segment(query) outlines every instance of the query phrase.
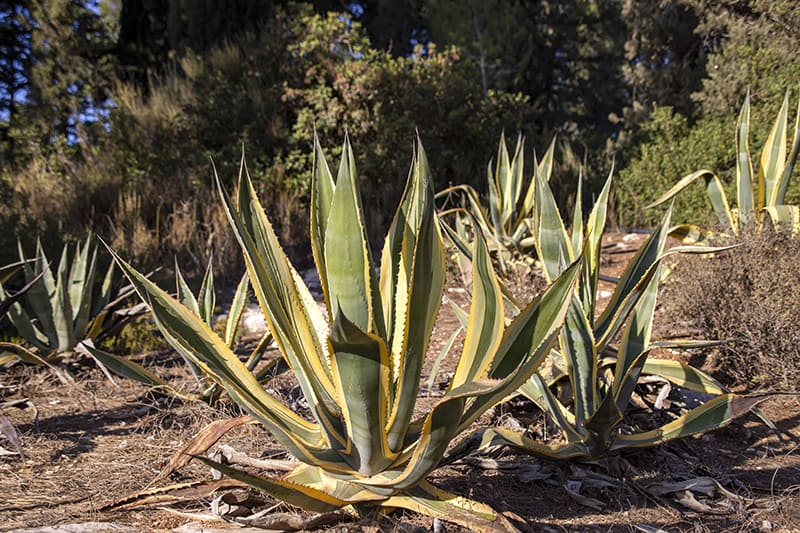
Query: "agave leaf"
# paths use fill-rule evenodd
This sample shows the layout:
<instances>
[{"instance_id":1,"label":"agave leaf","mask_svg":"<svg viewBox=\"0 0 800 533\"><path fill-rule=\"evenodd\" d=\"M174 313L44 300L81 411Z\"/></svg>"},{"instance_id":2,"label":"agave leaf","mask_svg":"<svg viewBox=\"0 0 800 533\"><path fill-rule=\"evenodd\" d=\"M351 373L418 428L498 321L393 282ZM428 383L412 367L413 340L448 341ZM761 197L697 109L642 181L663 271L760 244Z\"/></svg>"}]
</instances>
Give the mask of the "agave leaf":
<instances>
[{"instance_id":1,"label":"agave leaf","mask_svg":"<svg viewBox=\"0 0 800 533\"><path fill-rule=\"evenodd\" d=\"M676 226L671 227L669 231L669 235L674 238L681 240L684 244L691 245L702 243L706 241L713 233L696 225L690 224L681 224Z\"/></svg>"},{"instance_id":2,"label":"agave leaf","mask_svg":"<svg viewBox=\"0 0 800 533\"><path fill-rule=\"evenodd\" d=\"M468 327L469 319L469 314L465 311L457 304L451 299L447 298L446 302L450 305L450 307L454 313L461 327L465 329Z\"/></svg>"},{"instance_id":3,"label":"agave leaf","mask_svg":"<svg viewBox=\"0 0 800 533\"><path fill-rule=\"evenodd\" d=\"M504 306L499 284L495 275L484 239L480 233L476 233L473 245L473 282L472 299L464 344L457 368L451 381L450 388L454 388L480 377L485 377L492 360L491 356L496 352L501 340L499 333L504 329Z\"/></svg>"},{"instance_id":4,"label":"agave leaf","mask_svg":"<svg viewBox=\"0 0 800 533\"><path fill-rule=\"evenodd\" d=\"M512 203L511 201L512 211L516 209L519 203L524 177L524 137L519 133L511 164L510 174L511 180ZM528 215L519 210L515 221L512 217L508 220L516 226L520 226L521 218Z\"/></svg>"},{"instance_id":5,"label":"agave leaf","mask_svg":"<svg viewBox=\"0 0 800 533\"><path fill-rule=\"evenodd\" d=\"M521 213L532 213L536 222L537 216L538 218L536 200L537 177L540 177L548 183L552 173L556 140L554 136L541 162L535 162L535 169L534 176L530 183L524 198L522 206ZM534 228L539 223L534 222Z\"/></svg>"},{"instance_id":6,"label":"agave leaf","mask_svg":"<svg viewBox=\"0 0 800 533\"><path fill-rule=\"evenodd\" d=\"M246 270L238 284L232 300L225 326L224 341L229 347L233 345L236 332L247 302L247 297L250 284Z\"/></svg>"},{"instance_id":7,"label":"agave leaf","mask_svg":"<svg viewBox=\"0 0 800 533\"><path fill-rule=\"evenodd\" d=\"M48 337L36 327L28 314L22 306L16 301L23 296L42 279L44 273L40 272L17 293L13 296L8 297L0 284L0 297L3 301L2 305L6 308L4 313L0 313L1 318L7 311L9 319L21 336L41 351L48 351Z\"/></svg>"},{"instance_id":8,"label":"agave leaf","mask_svg":"<svg viewBox=\"0 0 800 533\"><path fill-rule=\"evenodd\" d=\"M519 390L523 395L537 405L542 411L550 416L562 432L567 442L581 442L584 438L576 429L576 423L574 415L555 397L543 378L537 373L522 385Z\"/></svg>"},{"instance_id":9,"label":"agave leaf","mask_svg":"<svg viewBox=\"0 0 800 533\"><path fill-rule=\"evenodd\" d=\"M402 320L402 340L399 353L393 353L392 378L393 392L391 396L392 406L389 419L388 438L392 450L398 451L404 439L408 424L413 414L413 408L418 392L422 365L436 317L441 304L445 272L445 260L442 240L435 214L429 166L423 147L418 139L413 184L414 191L407 220L413 224L412 231L416 232L415 238L409 241L413 248L402 247L400 262L411 261L411 270L407 279L407 290L400 286L403 276L398 279L397 296L407 294L407 306L403 317L396 314L395 320ZM394 343L392 351L398 346Z\"/></svg>"},{"instance_id":10,"label":"agave leaf","mask_svg":"<svg viewBox=\"0 0 800 533\"><path fill-rule=\"evenodd\" d=\"M787 125L789 101L787 92L780 110L777 116L761 154L758 177L758 203L759 207L775 206L779 190L778 180L783 174L786 157L787 131Z\"/></svg>"},{"instance_id":11,"label":"agave leaf","mask_svg":"<svg viewBox=\"0 0 800 533\"><path fill-rule=\"evenodd\" d=\"M590 213L586 226L586 234L584 248L584 273L580 286L580 296L585 316L591 320L594 320L596 305L597 286L600 270L600 253L602 245L602 236L606 226L608 198L614 170L613 166L608 177ZM582 222L576 218L575 223L581 225L573 227L573 241L577 246L573 250L579 250L581 241L574 238L577 232L577 228L582 226Z\"/></svg>"},{"instance_id":12,"label":"agave leaf","mask_svg":"<svg viewBox=\"0 0 800 533\"><path fill-rule=\"evenodd\" d=\"M506 142L503 131L498 148L496 167L493 180L495 185L494 191L497 195L496 202L497 200L499 219L500 225L507 229L508 222L512 216L515 208L514 185L512 176L511 165Z\"/></svg>"},{"instance_id":13,"label":"agave leaf","mask_svg":"<svg viewBox=\"0 0 800 533\"><path fill-rule=\"evenodd\" d=\"M79 272L70 272L70 299L74 314L73 331L80 335L86 332L91 317L91 313L94 297L94 282L97 260L97 249L93 248L91 259L87 256L91 242L88 238L80 254L76 254L76 259L81 258L73 264L73 270L77 268Z\"/></svg>"},{"instance_id":14,"label":"agave leaf","mask_svg":"<svg viewBox=\"0 0 800 533\"><path fill-rule=\"evenodd\" d=\"M728 391L714 379L703 372L679 361L663 359L654 359L650 358L644 363L643 372L653 375L659 376L666 379L680 387L697 392L709 394L720 395Z\"/></svg>"},{"instance_id":15,"label":"agave leaf","mask_svg":"<svg viewBox=\"0 0 800 533\"><path fill-rule=\"evenodd\" d=\"M325 264L329 294L331 302L330 316L336 316L340 309L354 324L365 331L374 332L381 336L385 336L382 315L378 311L381 307L379 294L374 278L370 249L367 241L363 211L361 203L355 166L355 159L348 139L345 139L341 162L325 235ZM353 271L363 273L361 276L352 276Z\"/></svg>"},{"instance_id":16,"label":"agave leaf","mask_svg":"<svg viewBox=\"0 0 800 533\"><path fill-rule=\"evenodd\" d=\"M526 306L504 331L502 340L495 353L488 374L488 378L504 380L502 386L497 388L495 393L484 395L472 401L463 416L459 431L464 429L477 419L486 409L500 401L517 389L533 374L547 354L560 329L569 306L571 298L581 267L580 262L576 262L557 278L545 291Z\"/></svg>"},{"instance_id":17,"label":"agave leaf","mask_svg":"<svg viewBox=\"0 0 800 533\"><path fill-rule=\"evenodd\" d=\"M442 348L433 363L427 380L425 385L428 392L430 394L442 363L446 357L448 355L460 333L465 329L464 326L460 326L454 330L450 336L445 342Z\"/></svg>"},{"instance_id":18,"label":"agave leaf","mask_svg":"<svg viewBox=\"0 0 800 533\"><path fill-rule=\"evenodd\" d=\"M560 267L563 261L574 261L574 255L569 237L565 228L554 197L547 181L539 173L535 176L536 188L536 204L537 210L535 218L535 236L538 255L542 261L546 278L550 283L561 273Z\"/></svg>"},{"instance_id":19,"label":"agave leaf","mask_svg":"<svg viewBox=\"0 0 800 533\"><path fill-rule=\"evenodd\" d=\"M492 222L492 232L496 239L501 239L506 236L504 227L502 221L502 197L498 185L493 176L491 170L491 161L487 166L487 178L489 198L488 199L490 218Z\"/></svg>"},{"instance_id":20,"label":"agave leaf","mask_svg":"<svg viewBox=\"0 0 800 533\"><path fill-rule=\"evenodd\" d=\"M470 530L482 533L493 533L518 531L509 522L485 505L450 494L426 482L400 494L391 497L381 504L383 508L400 508L442 519L457 524Z\"/></svg>"},{"instance_id":21,"label":"agave leaf","mask_svg":"<svg viewBox=\"0 0 800 533\"><path fill-rule=\"evenodd\" d=\"M51 366L47 359L42 357L18 344L6 342L0 342L0 350L10 353L15 357L27 364Z\"/></svg>"},{"instance_id":22,"label":"agave leaf","mask_svg":"<svg viewBox=\"0 0 800 533\"><path fill-rule=\"evenodd\" d=\"M177 298L180 303L202 318L199 304L186 281L177 263L177 257L175 261L176 289L177 287Z\"/></svg>"},{"instance_id":23,"label":"agave leaf","mask_svg":"<svg viewBox=\"0 0 800 533\"><path fill-rule=\"evenodd\" d=\"M0 285L4 284L10 279L22 268L24 264L31 263L34 259L25 259L27 260L22 260L6 265L0 266Z\"/></svg>"},{"instance_id":24,"label":"agave leaf","mask_svg":"<svg viewBox=\"0 0 800 533\"><path fill-rule=\"evenodd\" d=\"M329 299L328 276L325 261L325 239L331 207L334 195L335 185L315 129L314 134L314 152L312 162L312 183L310 217L312 250L319 275L327 309L331 311L332 307ZM244 153L242 158L244 162Z\"/></svg>"},{"instance_id":25,"label":"agave leaf","mask_svg":"<svg viewBox=\"0 0 800 533\"><path fill-rule=\"evenodd\" d=\"M255 193L247 168L243 166L239 189L239 209L235 210L217 175L217 185L226 213L244 253L250 279L270 330L281 352L297 376L301 389L321 423L326 435L326 442L336 441L343 446L345 439L338 422L338 406L332 396L334 389L332 381L327 345L320 342L319 333L315 327L310 310L306 303L311 297L301 296L302 290L295 281L299 276L289 263Z\"/></svg>"},{"instance_id":26,"label":"agave leaf","mask_svg":"<svg viewBox=\"0 0 800 533\"><path fill-rule=\"evenodd\" d=\"M91 315L95 316L100 313L103 309L113 307L120 303L132 293L132 289L129 285L121 289L118 294L116 299L113 303L111 299L113 292L113 283L115 263L111 261L103 279L98 297L94 299L92 306Z\"/></svg>"},{"instance_id":27,"label":"agave leaf","mask_svg":"<svg viewBox=\"0 0 800 533\"><path fill-rule=\"evenodd\" d=\"M88 238L84 246L79 243L76 244L76 248L69 271L67 283L71 306L73 310L77 311L81 308L82 302L82 297L87 280L86 278L89 277L89 286L91 287L93 279L93 271L92 277L87 276L90 242Z\"/></svg>"},{"instance_id":28,"label":"agave leaf","mask_svg":"<svg viewBox=\"0 0 800 533\"><path fill-rule=\"evenodd\" d=\"M215 298L214 277L213 273L212 260L213 256L210 256L206 270L202 279L198 294L197 303L199 310L199 315L209 326L213 328L213 316L216 303Z\"/></svg>"},{"instance_id":29,"label":"agave leaf","mask_svg":"<svg viewBox=\"0 0 800 533\"><path fill-rule=\"evenodd\" d=\"M659 227L651 234L626 267L605 309L595 323L595 337L600 345L605 345L612 338L649 286L651 279L656 276L658 263L662 256L662 252L665 245L671 212L671 207L663 218Z\"/></svg>"},{"instance_id":30,"label":"agave leaf","mask_svg":"<svg viewBox=\"0 0 800 533\"><path fill-rule=\"evenodd\" d=\"M78 344L76 350L83 351L87 353L100 364L109 370L125 378L133 380L158 389L162 389L172 395L182 399L190 401L200 399L197 395L186 394L174 388L167 382L142 366L127 359L96 348L89 342L84 341Z\"/></svg>"},{"instance_id":31,"label":"agave leaf","mask_svg":"<svg viewBox=\"0 0 800 533\"><path fill-rule=\"evenodd\" d=\"M793 138L792 147L788 159L785 164L783 172L775 189L774 201L773 205L784 205L786 193L800 149L800 97L798 100L798 107L795 120L795 128ZM787 95L788 98L788 90Z\"/></svg>"},{"instance_id":32,"label":"agave leaf","mask_svg":"<svg viewBox=\"0 0 800 533\"><path fill-rule=\"evenodd\" d=\"M0 282L0 318L6 315L11 308L28 292L33 285L41 279L42 273L41 273L25 285L12 295L7 295Z\"/></svg>"},{"instance_id":33,"label":"agave leaf","mask_svg":"<svg viewBox=\"0 0 800 533\"><path fill-rule=\"evenodd\" d=\"M596 346L591 324L583 311L581 303L577 297L573 297L559 338L561 351L564 355L575 402L576 428L583 428L585 423L591 418L597 407L598 396L597 383Z\"/></svg>"},{"instance_id":34,"label":"agave leaf","mask_svg":"<svg viewBox=\"0 0 800 533\"><path fill-rule=\"evenodd\" d=\"M194 457L212 468L235 480L240 481L282 501L313 512L329 512L347 506L349 502L334 497L320 490L277 478L255 475L224 465L201 456Z\"/></svg>"},{"instance_id":35,"label":"agave leaf","mask_svg":"<svg viewBox=\"0 0 800 533\"><path fill-rule=\"evenodd\" d=\"M735 419L747 413L753 408L770 397L770 393L746 396L738 396L731 393L718 396L672 421L656 429L641 433L629 435L621 434L617 435L609 451L632 447L647 447L695 434L721 428L729 424Z\"/></svg>"},{"instance_id":36,"label":"agave leaf","mask_svg":"<svg viewBox=\"0 0 800 533\"><path fill-rule=\"evenodd\" d=\"M749 146L750 100L749 89L739 115L736 134L737 155L736 176L738 206L740 219L745 224L749 216L754 211L753 192L753 171Z\"/></svg>"},{"instance_id":37,"label":"agave leaf","mask_svg":"<svg viewBox=\"0 0 800 533\"><path fill-rule=\"evenodd\" d=\"M570 442L547 445L538 442L514 431L497 427L483 430L477 449L483 449L496 446L510 446L521 451L555 460L562 460L575 458L588 455L588 451L584 442ZM463 450L455 448L452 455L456 455Z\"/></svg>"},{"instance_id":38,"label":"agave leaf","mask_svg":"<svg viewBox=\"0 0 800 533\"><path fill-rule=\"evenodd\" d=\"M624 409L638 381L639 372L629 373L635 365L643 365L647 358L646 354L643 358L639 357L649 350L653 319L655 310L659 280L660 264L656 267L656 271L636 305L624 329L617 356L612 391L617 400L619 408ZM633 376L629 379L625 379L628 375Z\"/></svg>"},{"instance_id":39,"label":"agave leaf","mask_svg":"<svg viewBox=\"0 0 800 533\"><path fill-rule=\"evenodd\" d=\"M658 199L645 207L646 210L666 202L671 199L693 182L701 178L705 180L707 194L717 217L722 224L729 228L736 230L737 226L733 219L731 212L723 186L719 178L712 171L703 168L684 177Z\"/></svg>"},{"instance_id":40,"label":"agave leaf","mask_svg":"<svg viewBox=\"0 0 800 533\"><path fill-rule=\"evenodd\" d=\"M583 220L582 197L583 181L582 168L578 178L578 182L574 204L573 217L571 231L571 245L573 250L579 250L583 248Z\"/></svg>"},{"instance_id":41,"label":"agave leaf","mask_svg":"<svg viewBox=\"0 0 800 533\"><path fill-rule=\"evenodd\" d=\"M34 284L28 293L27 301L38 323L38 330L46 336L47 341L40 346L46 350L48 346L58 346L58 336L53 319L54 311L52 301L56 291L56 286L50 265L39 242L37 240L37 251L32 268L27 262L22 266L27 283L41 274L40 282ZM21 246L18 242L20 259L25 261L25 257Z\"/></svg>"},{"instance_id":42,"label":"agave leaf","mask_svg":"<svg viewBox=\"0 0 800 533\"><path fill-rule=\"evenodd\" d=\"M794 205L778 205L765 208L765 210L769 215L773 225L777 227L782 226L796 233L800 230L800 206Z\"/></svg>"},{"instance_id":43,"label":"agave leaf","mask_svg":"<svg viewBox=\"0 0 800 533\"><path fill-rule=\"evenodd\" d=\"M181 304L203 320L207 325L212 326L209 322L205 320L201 307L186 281L178 265L176 257L175 262L175 267L177 298ZM184 361L189 368L196 381L203 387L206 382L206 378L204 373L200 367L194 363L193 359L184 357ZM211 267L210 259L203 281L204 284ZM203 290L201 286L200 294L203 295Z\"/></svg>"},{"instance_id":44,"label":"agave leaf","mask_svg":"<svg viewBox=\"0 0 800 533\"><path fill-rule=\"evenodd\" d=\"M52 299L53 313L53 322L56 329L57 339L56 350L59 352L69 351L74 346L76 341L74 336L73 323L73 310L70 301L68 281L69 277L67 262L68 246L65 245L61 258L57 272L56 285L56 290Z\"/></svg>"},{"instance_id":45,"label":"agave leaf","mask_svg":"<svg viewBox=\"0 0 800 533\"><path fill-rule=\"evenodd\" d=\"M457 193L462 193L467 201L468 207L461 208L457 208L440 213L440 217L453 212L462 212L471 216L476 225L483 233L486 239L495 239L496 237L492 222L487 216L481 205L479 196L473 187L466 185L455 185L436 194L436 199L445 195ZM466 245L466 250L468 250L470 246ZM461 250L463 254L465 250Z\"/></svg>"},{"instance_id":46,"label":"agave leaf","mask_svg":"<svg viewBox=\"0 0 800 533\"><path fill-rule=\"evenodd\" d=\"M343 453L345 459L351 467L361 475L369 476L382 471L393 461L395 456L390 449L385 431L378 428L387 428L389 388L389 356L385 342L380 338L363 330L349 320L341 307L335 306L338 310L333 325L330 337L334 382L341 395L341 402L347 436L348 446Z\"/></svg>"},{"instance_id":47,"label":"agave leaf","mask_svg":"<svg viewBox=\"0 0 800 533\"><path fill-rule=\"evenodd\" d=\"M329 463L326 458L336 453L324 445L324 437L320 431L320 427L305 420L267 393L239 359L228 347L198 316L175 300L138 272L111 251L113 256L144 301L148 302L156 323L168 342L187 360L191 360L210 378L226 389L231 398L267 427L279 442L298 458L313 463ZM331 462L328 466L334 471L342 469Z\"/></svg>"},{"instance_id":48,"label":"agave leaf","mask_svg":"<svg viewBox=\"0 0 800 533\"><path fill-rule=\"evenodd\" d=\"M459 253L472 262L472 251L470 245L449 226L445 222L440 222L440 226L444 229L451 241L458 249ZM509 309L514 315L518 314L521 307L519 302L504 283L500 283L500 289L503 295L505 304L509 307ZM487 233L481 234L488 239ZM487 247L491 250L491 246Z\"/></svg>"}]
</instances>

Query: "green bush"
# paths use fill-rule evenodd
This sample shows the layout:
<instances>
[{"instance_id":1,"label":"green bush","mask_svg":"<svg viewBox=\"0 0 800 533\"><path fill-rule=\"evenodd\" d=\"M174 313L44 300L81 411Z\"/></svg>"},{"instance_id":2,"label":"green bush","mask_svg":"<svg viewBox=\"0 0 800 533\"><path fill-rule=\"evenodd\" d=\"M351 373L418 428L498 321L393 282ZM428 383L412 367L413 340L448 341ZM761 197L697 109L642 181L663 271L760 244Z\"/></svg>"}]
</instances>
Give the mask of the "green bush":
<instances>
[{"instance_id":1,"label":"green bush","mask_svg":"<svg viewBox=\"0 0 800 533\"><path fill-rule=\"evenodd\" d=\"M691 128L685 117L676 113L669 107L657 107L643 129L649 140L639 147L638 156L632 160L628 167L620 171L615 192L614 211L617 224L624 227L650 227L658 223L661 216L660 210L645 210L644 206L652 202L681 178L699 168L732 169L731 162L733 157L732 126L715 120L703 120ZM676 198L673 221L677 224L707 220L711 211L702 185L698 184ZM729 177L727 172L720 175Z\"/></svg>"},{"instance_id":2,"label":"green bush","mask_svg":"<svg viewBox=\"0 0 800 533\"><path fill-rule=\"evenodd\" d=\"M734 136L736 117L703 118L690 127L686 118L667 107L655 108L651 118L644 128L649 140L639 147L637 156L626 169L621 170L615 200L616 223L624 227L646 227L654 225L658 219L658 210L645 210L644 206L654 201L683 177L700 168L714 169L722 181L728 198L736 198L735 169L736 160ZM675 198L674 224L700 224L712 218L712 210L702 182L691 186ZM764 144L775 117L774 102L765 102L759 106L753 105L750 126L750 148L756 165L760 147ZM786 204L797 204L800 197L800 187L795 180L791 180L786 197ZM789 143L792 137L790 130Z\"/></svg>"}]
</instances>

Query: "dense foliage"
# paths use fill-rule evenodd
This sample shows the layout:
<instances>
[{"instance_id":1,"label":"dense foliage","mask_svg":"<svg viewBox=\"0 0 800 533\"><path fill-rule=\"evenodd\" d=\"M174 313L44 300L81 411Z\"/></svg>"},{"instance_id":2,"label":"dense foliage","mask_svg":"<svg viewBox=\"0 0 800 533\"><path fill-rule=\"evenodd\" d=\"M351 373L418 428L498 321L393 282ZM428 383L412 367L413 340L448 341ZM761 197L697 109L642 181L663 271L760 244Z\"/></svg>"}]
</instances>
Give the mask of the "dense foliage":
<instances>
[{"instance_id":1,"label":"dense foliage","mask_svg":"<svg viewBox=\"0 0 800 533\"><path fill-rule=\"evenodd\" d=\"M584 165L585 204L598 194L613 158L620 177L610 208L611 221L626 227L653 225L657 216L641 208L688 171L713 167L725 183L732 184L733 160L728 134L748 87L752 95L754 144L762 143L783 93L800 79L798 17L791 1L623 0L517 0L482 2L427 0L298 3L215 0L209 2L72 0L13 0L0 7L3 45L0 49L0 225L14 229L3 233L0 250L11 250L17 237L30 244L37 235L46 243L78 238L91 229L146 265L180 254L194 275L201 274L210 244L224 273L233 246L223 216L210 198L210 157L224 176L234 175L242 144L249 150L254 182L275 215L277 230L295 260L308 260L302 222L308 197L308 148L315 125L322 139L336 139L347 130L358 148L371 237L382 236L404 179L403 153L415 128L422 131L437 168L437 190L451 183L470 183L485 195L484 164L494 154L487 147L504 130L510 136L522 131L541 156L554 133L560 143L552 183L562 210L575 202L575 167ZM698 221L707 212L700 189L677 200L675 222ZM531 174L534 158L527 157L525 175ZM798 199L796 187L787 194L790 201Z\"/></svg>"}]
</instances>

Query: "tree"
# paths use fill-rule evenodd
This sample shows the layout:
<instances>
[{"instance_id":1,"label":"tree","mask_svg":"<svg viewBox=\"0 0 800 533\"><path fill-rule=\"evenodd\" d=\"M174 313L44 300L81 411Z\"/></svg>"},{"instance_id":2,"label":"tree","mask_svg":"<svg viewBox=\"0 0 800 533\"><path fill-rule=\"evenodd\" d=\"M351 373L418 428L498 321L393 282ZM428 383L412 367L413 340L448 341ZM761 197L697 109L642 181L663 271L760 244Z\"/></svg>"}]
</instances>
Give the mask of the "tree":
<instances>
[{"instance_id":1,"label":"tree","mask_svg":"<svg viewBox=\"0 0 800 533\"><path fill-rule=\"evenodd\" d=\"M146 89L149 84L149 76L163 73L169 68L179 66L179 60L189 52L202 54L214 47L248 34L259 34L274 16L276 6L286 2L259 0L209 0L205 1L181 0L123 0L119 16L119 35L116 52L120 63L122 79L132 81Z\"/></svg>"},{"instance_id":2,"label":"tree","mask_svg":"<svg viewBox=\"0 0 800 533\"><path fill-rule=\"evenodd\" d=\"M15 145L13 131L19 119L18 113L20 102L24 97L30 65L30 33L26 20L29 14L26 0L6 1L0 7L0 162L0 169L15 159Z\"/></svg>"}]
</instances>

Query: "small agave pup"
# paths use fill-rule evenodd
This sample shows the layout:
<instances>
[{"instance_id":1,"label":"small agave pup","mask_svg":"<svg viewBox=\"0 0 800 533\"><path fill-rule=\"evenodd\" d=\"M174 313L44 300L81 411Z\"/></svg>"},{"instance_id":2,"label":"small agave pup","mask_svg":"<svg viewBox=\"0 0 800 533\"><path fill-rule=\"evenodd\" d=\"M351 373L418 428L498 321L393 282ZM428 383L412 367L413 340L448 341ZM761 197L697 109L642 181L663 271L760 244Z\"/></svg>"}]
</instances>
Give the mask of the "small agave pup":
<instances>
[{"instance_id":1,"label":"small agave pup","mask_svg":"<svg viewBox=\"0 0 800 533\"><path fill-rule=\"evenodd\" d=\"M476 238L473 247L474 290L464 347L447 392L418 419L414 415L424 357L442 298L445 269L444 252L425 153L418 142L405 191L387 237L381 258L380 275L376 276L367 239L352 150L346 139L336 181L332 178L319 143L315 140L311 214L311 243L324 294L330 326L284 254L252 186L243 163L236 207L220 186L227 213L243 252L249 275L275 341L297 379L311 411L310 419L292 411L263 389L246 367L197 315L166 294L124 262L116 258L154 314L170 344L192 361L265 427L301 463L292 472L280 478L255 475L203 460L226 474L287 502L312 511L369 507L386 509L403 508L452 521L478 531L512 528L504 518L485 505L444 492L424 479L439 463L451 441L484 412L516 390L535 372L559 332L581 269L579 261L564 270L547 291L522 310L506 327L503 298L483 238Z\"/></svg>"}]
</instances>

